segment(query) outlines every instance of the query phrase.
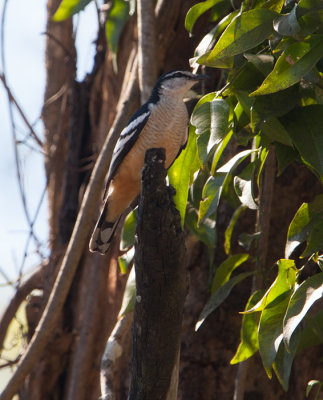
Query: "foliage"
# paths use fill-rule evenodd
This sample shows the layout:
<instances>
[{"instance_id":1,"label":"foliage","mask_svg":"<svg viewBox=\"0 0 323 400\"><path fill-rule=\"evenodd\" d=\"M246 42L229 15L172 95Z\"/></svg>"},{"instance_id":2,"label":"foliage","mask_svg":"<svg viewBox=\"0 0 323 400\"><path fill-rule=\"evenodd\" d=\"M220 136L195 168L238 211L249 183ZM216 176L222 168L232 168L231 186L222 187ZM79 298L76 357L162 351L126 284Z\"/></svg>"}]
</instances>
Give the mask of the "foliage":
<instances>
[{"instance_id":1,"label":"foliage","mask_svg":"<svg viewBox=\"0 0 323 400\"><path fill-rule=\"evenodd\" d=\"M116 58L119 39L124 26L129 18L134 12L133 0L128 1L124 0L113 0L107 12L105 27L106 37L108 45L114 56L114 68L117 70ZM85 8L92 0L62 0L56 12L53 17L53 20L57 22L67 19L77 14Z\"/></svg>"},{"instance_id":2,"label":"foliage","mask_svg":"<svg viewBox=\"0 0 323 400\"><path fill-rule=\"evenodd\" d=\"M191 61L193 67L201 66L221 68L227 81L221 90L207 94L197 103L191 118L191 131L194 130L199 161L195 168L195 178L189 190L188 201L190 212L186 216L187 225L211 248L216 246L216 235L208 228L211 224L215 230L219 201L224 198L235 210L225 234L225 251L228 257L216 270L213 280L210 300L206 304L200 316L197 327L224 301L234 286L254 271L242 272L231 277L233 270L245 261L252 262L252 241L258 242L262 231L244 235L240 242L250 253L232 255L232 234L236 223L246 209L257 210L261 205L255 195L261 184L260 176L270 147L274 148L280 173L293 161L305 164L322 182L323 172L323 133L321 128L323 112L323 80L321 59L323 52L323 22L322 3L317 0L290 1L285 6L283 0L255 1L243 1L239 10L228 10L223 2L207 0L192 7L186 16L186 28L191 33L197 19L204 13L216 7L215 13L219 22L201 41ZM310 203L302 205L290 223L286 245L286 259L279 260L277 278L265 293L258 290L251 294L243 314L241 334L241 342L231 363L242 362L259 350L264 367L269 377L275 372L284 389L287 390L292 363L297 352L308 346L310 337L313 344L322 342L323 334L320 312L310 318L308 313L314 303L323 296L323 273L317 273L299 284L300 273L311 260L322 268L323 198L321 194ZM235 142L242 150L232 158L228 158L227 147ZM300 258L293 258L294 251L304 241L307 245ZM178 196L187 191L186 184L177 186ZM172 169L182 169L182 162L179 158ZM182 158L186 158L191 150L187 148ZM191 214L196 216L192 221Z\"/></svg>"}]
</instances>

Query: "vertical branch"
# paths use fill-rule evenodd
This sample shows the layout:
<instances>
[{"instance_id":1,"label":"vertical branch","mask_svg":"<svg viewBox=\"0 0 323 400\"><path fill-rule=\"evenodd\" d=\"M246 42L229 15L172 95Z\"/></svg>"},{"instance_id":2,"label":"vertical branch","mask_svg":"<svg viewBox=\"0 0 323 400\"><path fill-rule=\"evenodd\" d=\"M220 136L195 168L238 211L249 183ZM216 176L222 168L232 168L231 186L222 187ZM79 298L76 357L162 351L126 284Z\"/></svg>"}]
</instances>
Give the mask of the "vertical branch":
<instances>
[{"instance_id":1,"label":"vertical branch","mask_svg":"<svg viewBox=\"0 0 323 400\"><path fill-rule=\"evenodd\" d=\"M156 53L155 14L154 0L137 0L138 46L138 58L139 80L139 85L141 93L141 104L145 103L148 99L157 77Z\"/></svg>"},{"instance_id":2,"label":"vertical branch","mask_svg":"<svg viewBox=\"0 0 323 400\"><path fill-rule=\"evenodd\" d=\"M256 268L258 272L258 276L255 276L252 287L252 293L257 289L263 286L264 275L266 270L266 262L268 251L269 242L270 224L272 202L274 190L275 172L275 156L274 147L270 146L264 168L264 171L260 181L259 196L259 207L257 213L256 232L261 232L257 247L257 255ZM238 364L238 369L235 381L234 393L233 400L244 400L245 383L247 376L250 359Z\"/></svg>"},{"instance_id":3,"label":"vertical branch","mask_svg":"<svg viewBox=\"0 0 323 400\"><path fill-rule=\"evenodd\" d=\"M185 256L185 243L184 234L181 229L180 216L173 202L173 191L165 185L166 171L164 167L165 155L164 149L152 149L147 151L142 180L142 192L139 204L138 214L135 258L136 280L136 299L134 315L133 337L132 373L129 400L150 399L165 399L170 388L174 369L178 357L181 339L181 330L183 307L187 291L187 280L184 260ZM173 390L173 394L175 399L176 390Z\"/></svg>"},{"instance_id":4,"label":"vertical branch","mask_svg":"<svg viewBox=\"0 0 323 400\"><path fill-rule=\"evenodd\" d=\"M256 231L261 233L258 243L257 252L257 269L260 274L260 280L257 285L258 288L262 287L262 283L266 269L266 262L268 251L270 227L271 209L274 190L275 170L276 172L275 161L275 151L273 146L271 144L265 164L264 171L261 181L259 196L259 207L257 215Z\"/></svg>"}]
</instances>

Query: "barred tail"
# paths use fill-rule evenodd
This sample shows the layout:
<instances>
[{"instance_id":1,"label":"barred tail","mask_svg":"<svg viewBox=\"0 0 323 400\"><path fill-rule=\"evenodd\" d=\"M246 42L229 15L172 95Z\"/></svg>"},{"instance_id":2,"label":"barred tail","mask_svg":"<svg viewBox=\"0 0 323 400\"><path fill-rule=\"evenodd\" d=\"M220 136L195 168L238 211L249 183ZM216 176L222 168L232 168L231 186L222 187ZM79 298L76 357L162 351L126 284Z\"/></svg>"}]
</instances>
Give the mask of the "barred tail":
<instances>
[{"instance_id":1,"label":"barred tail","mask_svg":"<svg viewBox=\"0 0 323 400\"><path fill-rule=\"evenodd\" d=\"M92 252L98 252L102 254L106 254L109 248L121 217L114 221L106 221L106 213L107 207L105 206L102 212L96 225L90 240L89 249Z\"/></svg>"}]
</instances>

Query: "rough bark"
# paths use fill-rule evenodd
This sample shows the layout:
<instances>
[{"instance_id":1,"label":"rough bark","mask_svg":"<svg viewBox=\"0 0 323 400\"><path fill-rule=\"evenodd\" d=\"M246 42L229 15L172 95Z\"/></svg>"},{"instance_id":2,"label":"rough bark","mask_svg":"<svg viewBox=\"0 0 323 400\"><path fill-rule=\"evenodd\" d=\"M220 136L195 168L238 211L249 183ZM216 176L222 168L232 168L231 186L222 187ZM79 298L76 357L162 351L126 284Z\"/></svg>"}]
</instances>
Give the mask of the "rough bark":
<instances>
[{"instance_id":1,"label":"rough bark","mask_svg":"<svg viewBox=\"0 0 323 400\"><path fill-rule=\"evenodd\" d=\"M185 250L184 235L181 229L180 216L172 200L173 190L165 185L166 171L164 167L165 155L164 149L147 150L142 179L142 190L141 197L139 202L135 251L136 287L136 296L133 329L133 347L130 400L166 399L180 346L181 336L183 306L187 290L187 278L184 262Z\"/></svg>"}]
</instances>

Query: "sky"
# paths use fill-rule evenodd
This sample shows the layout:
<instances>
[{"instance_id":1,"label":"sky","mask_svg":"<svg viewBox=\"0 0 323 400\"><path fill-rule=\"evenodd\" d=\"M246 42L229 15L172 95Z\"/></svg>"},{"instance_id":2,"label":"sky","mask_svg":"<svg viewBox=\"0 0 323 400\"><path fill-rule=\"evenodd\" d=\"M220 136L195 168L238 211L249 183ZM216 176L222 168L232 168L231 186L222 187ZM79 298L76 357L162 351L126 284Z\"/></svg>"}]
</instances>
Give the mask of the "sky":
<instances>
[{"instance_id":1,"label":"sky","mask_svg":"<svg viewBox=\"0 0 323 400\"><path fill-rule=\"evenodd\" d=\"M4 41L5 67L0 60L0 73L6 70L6 81L12 93L39 137L43 141L43 127L40 117L45 87L45 58L46 0L8 0L4 29ZM0 315L14 293L14 286L8 285L8 281L15 282L20 275L26 277L40 263L41 259L35 251L35 243L31 241L27 253L27 257L23 257L30 230L24 210L18 185L14 146L6 92L0 80ZM23 144L18 145L19 156L28 212L33 219L44 191L45 183L44 160L40 150L34 142L29 139L28 143L36 149L30 148ZM90 3L84 12L81 12L77 25L76 45L78 54L77 69L77 79L82 80L85 74L91 70L95 48L93 42L96 36L97 28L97 17L94 3ZM44 255L48 256L48 215L46 195L33 230L41 243L41 250ZM28 129L15 110L14 117L18 140L23 140L29 133ZM5 0L0 0L0 12L2 16ZM4 383L0 376L0 392Z\"/></svg>"},{"instance_id":2,"label":"sky","mask_svg":"<svg viewBox=\"0 0 323 400\"><path fill-rule=\"evenodd\" d=\"M45 86L45 37L44 33L46 29L46 1L34 0L23 1L19 0L8 0L6 15L4 27L5 38L4 43L6 75L7 84L39 137L43 140L43 126L40 118ZM20 274L21 268L24 275L40 263L40 258L35 252L35 244L32 239L25 261L24 256L26 241L29 235L29 229L23 207L17 180L17 172L14 152L13 137L9 115L7 95L0 81L0 125L1 129L0 140L0 251L0 313L15 289L5 284L7 279L14 282ZM28 211L33 219L44 190L45 180L43 156L33 141L29 140L29 144L37 149L36 151L23 144L18 145ZM78 68L77 75L80 80L91 69L94 52L94 46L93 42L97 29L97 19L95 7L91 2L84 12L81 12L77 30ZM44 255L48 255L47 243L48 239L47 212L46 196L34 227L37 236L42 244L41 249ZM17 127L18 139L23 140L29 132L19 115L15 111L15 123ZM4 0L0 0L0 13L3 9ZM0 62L1 73L5 67Z\"/></svg>"}]
</instances>

